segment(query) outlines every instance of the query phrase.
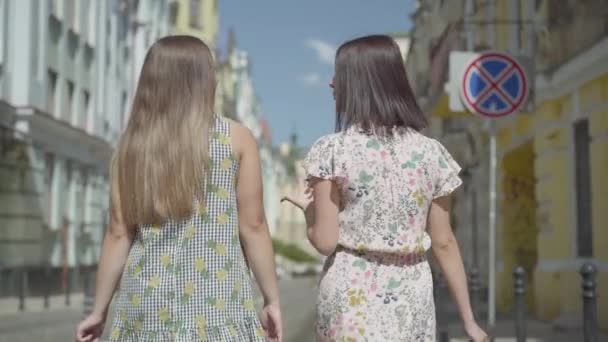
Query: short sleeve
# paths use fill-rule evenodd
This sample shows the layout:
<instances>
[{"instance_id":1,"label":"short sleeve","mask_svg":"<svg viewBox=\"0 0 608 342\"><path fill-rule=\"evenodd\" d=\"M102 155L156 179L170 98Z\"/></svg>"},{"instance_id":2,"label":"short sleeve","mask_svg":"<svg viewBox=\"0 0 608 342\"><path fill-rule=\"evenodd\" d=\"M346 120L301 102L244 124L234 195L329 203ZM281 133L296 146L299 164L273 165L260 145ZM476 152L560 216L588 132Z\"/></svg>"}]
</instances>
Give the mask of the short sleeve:
<instances>
[{"instance_id":1,"label":"short sleeve","mask_svg":"<svg viewBox=\"0 0 608 342\"><path fill-rule=\"evenodd\" d=\"M313 178L336 181L337 183L341 183L345 179L342 164L338 159L339 154L336 152L339 148L336 137L333 135L329 135L320 138L313 144L303 162L302 165L306 174L306 179L309 180Z\"/></svg>"},{"instance_id":2,"label":"short sleeve","mask_svg":"<svg viewBox=\"0 0 608 342\"><path fill-rule=\"evenodd\" d=\"M462 181L459 175L461 168L444 146L440 142L434 141L437 147L435 171L433 199L449 195L461 185Z\"/></svg>"}]
</instances>

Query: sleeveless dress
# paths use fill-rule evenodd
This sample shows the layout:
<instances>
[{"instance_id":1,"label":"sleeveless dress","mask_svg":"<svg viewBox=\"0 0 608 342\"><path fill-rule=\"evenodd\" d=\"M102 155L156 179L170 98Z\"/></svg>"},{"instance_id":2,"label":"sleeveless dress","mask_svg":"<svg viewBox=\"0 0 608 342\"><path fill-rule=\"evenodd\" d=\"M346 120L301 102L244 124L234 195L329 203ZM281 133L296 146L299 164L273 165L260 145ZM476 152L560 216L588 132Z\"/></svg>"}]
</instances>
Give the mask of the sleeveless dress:
<instances>
[{"instance_id":1,"label":"sleeveless dress","mask_svg":"<svg viewBox=\"0 0 608 342\"><path fill-rule=\"evenodd\" d=\"M197 203L191 217L183 222L168 222L161 226L143 225L139 227L124 270L117 299L116 316L110 334L110 341L265 341L264 332L258 320L252 296L249 272L240 244L238 218L236 209L235 183L238 167L231 145L229 122L218 117L215 122L214 133L209 146L212 165L204 203Z\"/></svg>"},{"instance_id":2,"label":"sleeveless dress","mask_svg":"<svg viewBox=\"0 0 608 342\"><path fill-rule=\"evenodd\" d=\"M322 137L312 147L303 164L308 177L332 180L339 185L342 201L339 216L339 238L337 251L327 258L320 282L317 303L317 336L320 341L435 341L435 316L432 277L426 254L432 243L426 230L428 212L433 199L449 194L462 183L458 175L460 168L447 151L440 143L408 128L393 128L393 138L381 139L354 127L342 132Z\"/></svg>"}]
</instances>

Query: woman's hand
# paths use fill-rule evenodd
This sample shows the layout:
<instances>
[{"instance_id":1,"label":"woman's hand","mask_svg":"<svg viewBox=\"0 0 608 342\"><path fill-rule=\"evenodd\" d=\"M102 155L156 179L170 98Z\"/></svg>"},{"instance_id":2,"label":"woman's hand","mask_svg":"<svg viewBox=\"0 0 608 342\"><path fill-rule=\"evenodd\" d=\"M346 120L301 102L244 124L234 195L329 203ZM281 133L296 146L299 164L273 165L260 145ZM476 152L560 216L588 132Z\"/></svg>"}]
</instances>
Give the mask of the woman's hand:
<instances>
[{"instance_id":1,"label":"woman's hand","mask_svg":"<svg viewBox=\"0 0 608 342\"><path fill-rule=\"evenodd\" d=\"M281 202L286 201L291 203L299 208L303 211L306 211L307 207L314 201L312 188L305 183L303 183L295 193L289 195L285 195L281 200Z\"/></svg>"},{"instance_id":2,"label":"woman's hand","mask_svg":"<svg viewBox=\"0 0 608 342\"><path fill-rule=\"evenodd\" d=\"M79 342L99 342L101 338L104 328L106 317L107 316L103 314L93 313L88 316L78 325L76 333L76 340Z\"/></svg>"},{"instance_id":3,"label":"woman's hand","mask_svg":"<svg viewBox=\"0 0 608 342\"><path fill-rule=\"evenodd\" d=\"M475 321L465 324L465 330L470 339L474 342L489 342L490 340L487 334L479 327L477 323Z\"/></svg>"},{"instance_id":4,"label":"woman's hand","mask_svg":"<svg viewBox=\"0 0 608 342\"><path fill-rule=\"evenodd\" d=\"M266 304L263 308L260 314L260 321L263 327L267 334L268 341L278 342L282 342L282 322L280 306L277 304Z\"/></svg>"}]
</instances>

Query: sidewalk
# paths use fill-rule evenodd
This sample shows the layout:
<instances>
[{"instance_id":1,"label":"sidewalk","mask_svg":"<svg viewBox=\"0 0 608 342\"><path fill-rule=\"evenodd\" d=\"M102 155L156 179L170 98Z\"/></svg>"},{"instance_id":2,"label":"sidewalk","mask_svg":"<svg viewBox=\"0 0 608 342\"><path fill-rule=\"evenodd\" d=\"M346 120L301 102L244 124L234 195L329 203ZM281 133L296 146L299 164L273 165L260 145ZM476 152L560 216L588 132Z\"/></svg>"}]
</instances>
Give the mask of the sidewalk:
<instances>
[{"instance_id":1,"label":"sidewalk","mask_svg":"<svg viewBox=\"0 0 608 342\"><path fill-rule=\"evenodd\" d=\"M574 342L583 341L583 334L582 330L575 330L559 331L553 328L552 324L535 320L528 320L526 323L526 341L537 342ZM491 331L487 331L495 338L495 342L515 342L515 328L512 320L507 320L503 318L497 321L495 328ZM455 342L468 341L461 325L458 321L448 325L447 332L448 330L449 341ZM604 334L600 334L597 341L608 341L608 335Z\"/></svg>"},{"instance_id":2,"label":"sidewalk","mask_svg":"<svg viewBox=\"0 0 608 342\"><path fill-rule=\"evenodd\" d=\"M53 296L49 298L49 309L44 309L44 300L41 298L26 298L25 311L20 311L18 306L19 302L17 298L6 298L0 299L0 342L65 341L71 341L74 337L74 333L77 323L83 316L83 294L73 294L70 298L70 306L65 306L65 296Z\"/></svg>"},{"instance_id":3,"label":"sidewalk","mask_svg":"<svg viewBox=\"0 0 608 342\"><path fill-rule=\"evenodd\" d=\"M25 307L24 311L19 311L19 301L17 297L4 298L0 298L0 323L6 315L16 315L28 313L40 313L45 312L45 313L62 310L82 311L84 297L82 293L75 293L70 295L70 306L65 306L65 295L49 296L49 309L44 309L44 299L41 297L29 297L25 299Z\"/></svg>"},{"instance_id":4,"label":"sidewalk","mask_svg":"<svg viewBox=\"0 0 608 342\"><path fill-rule=\"evenodd\" d=\"M583 333L582 328L558 329L550 322L541 321L532 317L528 316L526 322L526 341L537 342L576 342L583 341ZM438 301L442 307L437 307L437 326L439 332L446 331L450 340L454 342L468 341L452 299L448 295L439 296ZM480 303L479 309L476 314L478 322L490 335L494 337L496 342L515 342L515 321L512 314L507 314L497 313L496 319L496 323L493 329L487 329L486 319L487 319L487 303ZM598 335L598 341L608 341L608 336L604 331ZM436 340L441 341L439 334Z\"/></svg>"},{"instance_id":5,"label":"sidewalk","mask_svg":"<svg viewBox=\"0 0 608 342\"><path fill-rule=\"evenodd\" d=\"M31 342L35 341L58 342L73 341L76 325L83 316L83 294L74 294L71 298L71 306L65 307L65 296L50 297L50 309L43 309L43 298L27 298L25 311L19 311L17 298L0 299L0 342ZM317 277L312 277L283 278L279 283L282 299L285 342L310 342L314 340L315 305ZM110 326L115 313L111 306L104 334L104 341L110 331ZM263 300L256 289L256 303L260 308Z\"/></svg>"}]
</instances>

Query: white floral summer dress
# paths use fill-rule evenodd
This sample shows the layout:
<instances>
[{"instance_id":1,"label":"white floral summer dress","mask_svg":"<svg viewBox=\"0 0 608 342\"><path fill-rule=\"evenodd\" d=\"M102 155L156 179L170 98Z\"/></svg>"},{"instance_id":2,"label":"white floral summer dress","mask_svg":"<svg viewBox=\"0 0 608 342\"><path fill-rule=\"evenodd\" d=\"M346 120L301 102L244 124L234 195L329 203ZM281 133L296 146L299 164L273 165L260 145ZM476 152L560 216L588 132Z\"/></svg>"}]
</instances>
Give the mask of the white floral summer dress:
<instances>
[{"instance_id":1,"label":"white floral summer dress","mask_svg":"<svg viewBox=\"0 0 608 342\"><path fill-rule=\"evenodd\" d=\"M328 258L321 279L317 307L317 334L320 341L435 341L435 315L431 271L425 256L431 244L427 230L427 215L433 199L450 194L462 183L459 176L460 167L440 143L413 130L405 128L393 128L393 138L382 139L352 127L344 132L324 136L314 144L304 162L305 169L309 177L333 180L339 185L342 197L342 209L339 215L339 241L337 251Z\"/></svg>"}]
</instances>

